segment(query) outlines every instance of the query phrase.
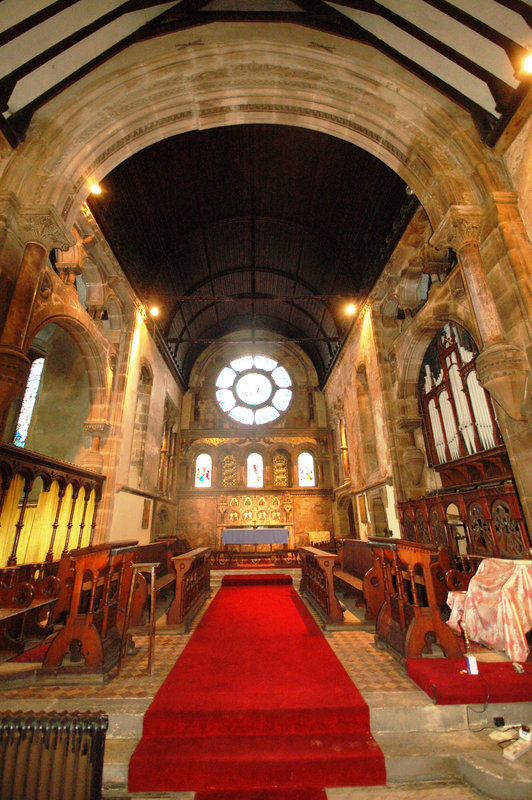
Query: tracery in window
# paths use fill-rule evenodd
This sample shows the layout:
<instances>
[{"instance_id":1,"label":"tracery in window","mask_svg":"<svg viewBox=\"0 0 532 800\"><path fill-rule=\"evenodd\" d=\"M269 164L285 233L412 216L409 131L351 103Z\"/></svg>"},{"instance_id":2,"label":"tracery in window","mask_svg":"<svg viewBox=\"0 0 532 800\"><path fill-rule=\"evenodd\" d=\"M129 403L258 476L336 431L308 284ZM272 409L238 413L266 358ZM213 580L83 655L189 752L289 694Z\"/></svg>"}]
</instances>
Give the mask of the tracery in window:
<instances>
[{"instance_id":1,"label":"tracery in window","mask_svg":"<svg viewBox=\"0 0 532 800\"><path fill-rule=\"evenodd\" d=\"M13 440L13 444L23 448L25 445L32 416L42 376L45 358L41 357L34 360L31 366L20 411Z\"/></svg>"},{"instance_id":2,"label":"tracery in window","mask_svg":"<svg viewBox=\"0 0 532 800\"><path fill-rule=\"evenodd\" d=\"M210 488L212 484L212 459L210 455L206 453L200 453L196 459L195 482L195 487L200 488Z\"/></svg>"},{"instance_id":3,"label":"tracery in window","mask_svg":"<svg viewBox=\"0 0 532 800\"><path fill-rule=\"evenodd\" d=\"M314 457L308 452L301 452L298 458L298 467L299 485L303 487L310 487L315 486L315 478Z\"/></svg>"},{"instance_id":4,"label":"tracery in window","mask_svg":"<svg viewBox=\"0 0 532 800\"><path fill-rule=\"evenodd\" d=\"M263 461L262 456L258 453L252 453L248 456L247 463L247 486L250 488L263 488Z\"/></svg>"},{"instance_id":5,"label":"tracery in window","mask_svg":"<svg viewBox=\"0 0 532 800\"><path fill-rule=\"evenodd\" d=\"M221 410L234 420L246 425L260 425L275 421L288 409L292 398L292 381L286 369L273 359L263 355L245 355L230 362L218 375L216 381L216 399Z\"/></svg>"}]
</instances>

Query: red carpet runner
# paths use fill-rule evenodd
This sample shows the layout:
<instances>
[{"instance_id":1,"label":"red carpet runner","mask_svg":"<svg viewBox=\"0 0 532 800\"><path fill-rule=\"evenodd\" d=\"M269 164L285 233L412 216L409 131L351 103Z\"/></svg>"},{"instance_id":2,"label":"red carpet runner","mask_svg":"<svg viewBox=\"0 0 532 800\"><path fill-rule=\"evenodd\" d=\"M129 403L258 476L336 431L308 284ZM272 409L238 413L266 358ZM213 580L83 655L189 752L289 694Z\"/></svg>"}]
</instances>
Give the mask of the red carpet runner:
<instances>
[{"instance_id":1,"label":"red carpet runner","mask_svg":"<svg viewBox=\"0 0 532 800\"><path fill-rule=\"evenodd\" d=\"M261 575L257 576L228 575L193 636L148 709L144 719L143 736L129 763L129 791L199 791L199 800L228 796L222 790L232 790L234 799L246 790L249 797L263 798L280 796L274 789L286 788L285 797L296 797L305 786L309 798L320 797L322 787L386 784L384 759L369 730L369 710L291 584L290 576Z\"/></svg>"}]
</instances>

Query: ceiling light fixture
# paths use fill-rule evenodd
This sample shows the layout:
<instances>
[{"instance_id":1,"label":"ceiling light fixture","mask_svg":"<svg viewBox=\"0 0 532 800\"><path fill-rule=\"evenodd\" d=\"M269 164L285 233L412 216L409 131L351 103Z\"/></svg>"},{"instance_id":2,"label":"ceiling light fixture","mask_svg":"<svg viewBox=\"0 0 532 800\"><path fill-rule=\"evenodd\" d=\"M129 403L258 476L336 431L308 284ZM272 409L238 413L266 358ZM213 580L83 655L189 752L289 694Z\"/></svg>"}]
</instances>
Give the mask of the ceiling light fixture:
<instances>
[{"instance_id":1,"label":"ceiling light fixture","mask_svg":"<svg viewBox=\"0 0 532 800\"><path fill-rule=\"evenodd\" d=\"M345 310L346 314L351 315L355 314L356 310L356 308L355 304L351 303L346 306Z\"/></svg>"},{"instance_id":2,"label":"ceiling light fixture","mask_svg":"<svg viewBox=\"0 0 532 800\"><path fill-rule=\"evenodd\" d=\"M156 306L152 306L150 309L150 315L153 317L157 317L159 314L159 308Z\"/></svg>"},{"instance_id":3,"label":"ceiling light fixture","mask_svg":"<svg viewBox=\"0 0 532 800\"><path fill-rule=\"evenodd\" d=\"M524 57L522 65L522 69L525 73L530 74L532 74L532 53L529 48L529 50L528 54Z\"/></svg>"}]
</instances>

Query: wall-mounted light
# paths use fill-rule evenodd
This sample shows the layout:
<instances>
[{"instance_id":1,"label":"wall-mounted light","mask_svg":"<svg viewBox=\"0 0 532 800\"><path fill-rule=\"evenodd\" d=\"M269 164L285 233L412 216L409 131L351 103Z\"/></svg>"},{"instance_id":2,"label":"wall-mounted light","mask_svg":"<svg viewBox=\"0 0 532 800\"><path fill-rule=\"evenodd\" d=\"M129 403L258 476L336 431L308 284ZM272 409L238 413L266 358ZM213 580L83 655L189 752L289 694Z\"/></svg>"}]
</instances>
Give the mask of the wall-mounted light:
<instances>
[{"instance_id":1,"label":"wall-mounted light","mask_svg":"<svg viewBox=\"0 0 532 800\"><path fill-rule=\"evenodd\" d=\"M532 50L530 46L525 47L525 53L522 57L519 65L515 72L515 78L520 81L527 79L528 80L532 75Z\"/></svg>"},{"instance_id":2,"label":"wall-mounted light","mask_svg":"<svg viewBox=\"0 0 532 800\"><path fill-rule=\"evenodd\" d=\"M90 193L94 195L98 195L102 193L102 189L98 183L92 183L90 187Z\"/></svg>"},{"instance_id":3,"label":"wall-mounted light","mask_svg":"<svg viewBox=\"0 0 532 800\"><path fill-rule=\"evenodd\" d=\"M346 314L351 316L355 314L356 310L356 308L355 304L351 303L346 306L345 311Z\"/></svg>"},{"instance_id":4,"label":"wall-mounted light","mask_svg":"<svg viewBox=\"0 0 532 800\"><path fill-rule=\"evenodd\" d=\"M152 317L157 317L159 314L159 308L156 306L151 306L149 312Z\"/></svg>"}]
</instances>

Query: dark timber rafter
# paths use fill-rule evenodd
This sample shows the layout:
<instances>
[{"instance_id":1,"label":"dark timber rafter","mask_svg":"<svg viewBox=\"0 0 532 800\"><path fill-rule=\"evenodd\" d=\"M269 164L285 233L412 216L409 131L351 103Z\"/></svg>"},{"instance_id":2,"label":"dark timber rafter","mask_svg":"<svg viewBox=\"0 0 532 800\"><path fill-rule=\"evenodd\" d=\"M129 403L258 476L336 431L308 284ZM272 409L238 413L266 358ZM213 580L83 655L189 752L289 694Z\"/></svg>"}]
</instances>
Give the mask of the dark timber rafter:
<instances>
[{"instance_id":1,"label":"dark timber rafter","mask_svg":"<svg viewBox=\"0 0 532 800\"><path fill-rule=\"evenodd\" d=\"M501 119L507 120L523 95L522 86L515 90L502 79L425 30L375 0L336 0L335 7L323 0L292 0L287 6L272 1L270 11L252 11L234 10L217 10L210 0L182 0L123 38L65 78L51 86L10 117L2 119L1 128L13 147L24 138L27 128L36 109L97 67L134 43L166 34L218 22L258 22L289 23L370 45L467 110L478 125L484 138L491 144L501 132ZM341 12L341 8L359 10L379 16L486 83L495 101L496 111L502 115L499 120L454 86L382 40ZM27 61L14 69L0 80L0 104L5 112L17 82L122 16L139 10L163 8L163 0L127 0L90 23L81 27L58 42L38 52L30 53ZM428 4L504 50L516 71L526 51L524 47L447 0L423 0ZM60 25L60 13L75 5L74 0L57 0L0 33L0 47L55 17ZM522 0L496 0L501 7L520 15L527 23L532 24L532 8Z\"/></svg>"}]
</instances>

